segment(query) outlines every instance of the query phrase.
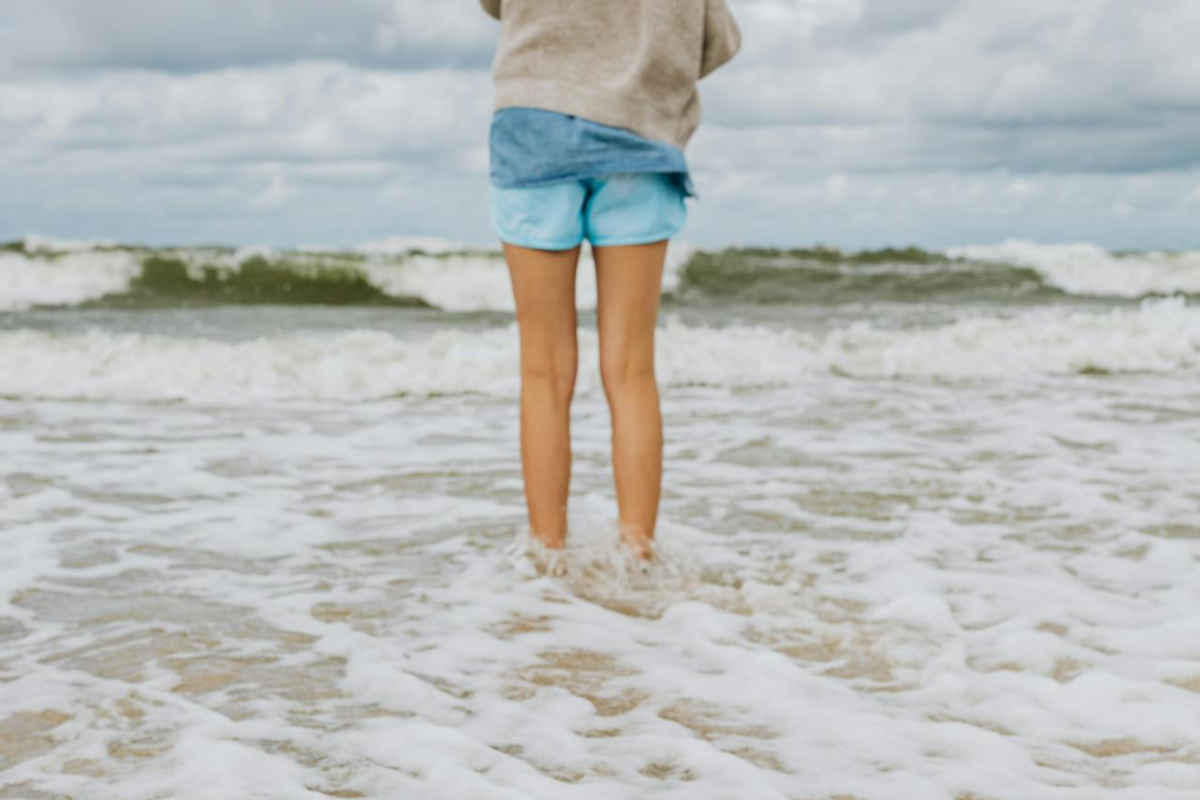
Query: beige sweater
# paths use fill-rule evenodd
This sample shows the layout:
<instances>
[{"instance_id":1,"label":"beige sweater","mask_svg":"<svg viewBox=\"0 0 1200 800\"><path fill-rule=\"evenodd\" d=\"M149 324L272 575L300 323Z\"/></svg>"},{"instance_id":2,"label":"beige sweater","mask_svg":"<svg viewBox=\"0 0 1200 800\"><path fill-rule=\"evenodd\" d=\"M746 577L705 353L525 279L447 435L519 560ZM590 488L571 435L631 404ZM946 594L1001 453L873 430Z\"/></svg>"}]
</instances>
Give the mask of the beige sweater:
<instances>
[{"instance_id":1,"label":"beige sweater","mask_svg":"<svg viewBox=\"0 0 1200 800\"><path fill-rule=\"evenodd\" d=\"M502 22L500 41L492 63L496 109L508 106L531 106L579 116L604 124L627 128L647 138L666 141L683 150L699 123L701 107L696 82L730 60L741 47L741 32L724 0L480 0L485 11Z\"/></svg>"}]
</instances>

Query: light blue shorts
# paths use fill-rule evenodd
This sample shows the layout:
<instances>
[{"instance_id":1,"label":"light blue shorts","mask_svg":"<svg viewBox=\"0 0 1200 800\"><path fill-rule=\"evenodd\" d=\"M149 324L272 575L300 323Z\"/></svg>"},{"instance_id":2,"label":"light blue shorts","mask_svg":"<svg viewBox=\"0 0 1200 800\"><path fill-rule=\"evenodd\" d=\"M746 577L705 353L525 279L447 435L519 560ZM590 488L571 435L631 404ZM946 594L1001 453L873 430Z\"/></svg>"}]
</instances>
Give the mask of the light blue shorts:
<instances>
[{"instance_id":1,"label":"light blue shorts","mask_svg":"<svg viewBox=\"0 0 1200 800\"><path fill-rule=\"evenodd\" d=\"M641 172L637 173L614 173L602 176L556 181L531 187L503 188L491 184L491 215L493 229L502 241L535 249L564 250L578 246L585 237L595 246L649 243L672 237L683 227L686 217L683 189L668 173Z\"/></svg>"}]
</instances>

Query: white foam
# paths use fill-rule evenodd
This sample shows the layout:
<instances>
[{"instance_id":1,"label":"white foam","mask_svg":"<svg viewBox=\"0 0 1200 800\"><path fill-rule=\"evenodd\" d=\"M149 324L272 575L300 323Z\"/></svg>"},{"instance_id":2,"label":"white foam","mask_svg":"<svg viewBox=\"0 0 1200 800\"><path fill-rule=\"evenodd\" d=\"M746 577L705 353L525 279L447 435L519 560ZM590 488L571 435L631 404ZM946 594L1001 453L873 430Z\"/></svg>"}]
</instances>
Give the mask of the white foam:
<instances>
[{"instance_id":1,"label":"white foam","mask_svg":"<svg viewBox=\"0 0 1200 800\"><path fill-rule=\"evenodd\" d=\"M372 285L393 296L417 296L439 308L449 311L512 310L514 306L510 281L502 260L491 255L478 254L432 256L407 255L401 261L391 257L369 260L358 267L368 278Z\"/></svg>"},{"instance_id":2,"label":"white foam","mask_svg":"<svg viewBox=\"0 0 1200 800\"><path fill-rule=\"evenodd\" d=\"M102 247L112 247L117 245L117 241L104 239L92 240L79 240L59 238L35 234L29 234L22 239L25 251L32 253L50 253L79 252L91 250Z\"/></svg>"},{"instance_id":3,"label":"white foam","mask_svg":"<svg viewBox=\"0 0 1200 800\"><path fill-rule=\"evenodd\" d=\"M488 246L467 243L439 237L408 235L398 235L360 244L352 248L356 252L379 255L403 255L418 250L428 253L443 253L470 250L498 249L496 245Z\"/></svg>"},{"instance_id":4,"label":"white foam","mask_svg":"<svg viewBox=\"0 0 1200 800\"><path fill-rule=\"evenodd\" d=\"M0 250L0 311L21 311L38 304L75 304L127 289L131 279L140 273L140 260L132 252L92 250L89 243L74 247L60 247L57 241L53 245L30 247L27 239L26 247L32 252L54 252L53 257L31 256Z\"/></svg>"},{"instance_id":5,"label":"white foam","mask_svg":"<svg viewBox=\"0 0 1200 800\"><path fill-rule=\"evenodd\" d=\"M394 295L417 296L447 311L513 310L514 306L507 270L496 247L423 236L398 236L359 245L350 252L367 255L367 262L357 265L380 290ZM946 255L1027 266L1039 271L1047 282L1070 293L1129 297L1176 292L1200 293L1200 251L1143 253L1117 256L1092 243L1046 244L1010 239L999 244L947 248ZM0 292L0 310L22 310L38 303L76 303L124 290L140 270L137 254L96 249L114 244L107 241L75 241L32 235L24 238L25 253L0 252L0 277L4 278ZM230 251L207 248L184 248L172 251L170 257L182 260L193 278L203 278L201 267L207 265L234 272L249 258L286 259L289 252L264 245L248 245ZM685 240L671 240L663 276L663 291L677 289L683 267L698 248ZM577 306L595 308L594 258L589 246L582 247L577 275ZM312 256L307 247L297 252Z\"/></svg>"},{"instance_id":6,"label":"white foam","mask_svg":"<svg viewBox=\"0 0 1200 800\"><path fill-rule=\"evenodd\" d=\"M252 258L259 258L267 260L275 259L281 255L280 251L276 248L266 245L259 244L257 245L249 245L236 248L225 263L231 266L239 266L246 261Z\"/></svg>"},{"instance_id":7,"label":"white foam","mask_svg":"<svg viewBox=\"0 0 1200 800\"><path fill-rule=\"evenodd\" d=\"M1188 305L1182 296L1143 300L1136 309L1112 309L1105 311L1068 311L1052 307L1037 308L1008 317L966 316L949 325L928 329L889 331L860 321L832 334L821 344L821 362L838 371L861 376L995 377L1040 374L1066 374L1088 370L1114 372L1169 372L1200 367L1200 307Z\"/></svg>"},{"instance_id":8,"label":"white foam","mask_svg":"<svg viewBox=\"0 0 1200 800\"><path fill-rule=\"evenodd\" d=\"M444 310L453 311L474 311L483 310L514 311L515 305L508 271L502 258L486 253L469 253L460 255L427 256L410 254L399 260L391 257L373 259L360 266L372 284L393 296L417 296ZM582 309L592 309L596 307L595 257L589 246L581 249L576 271L576 306ZM664 265L662 285L663 291L673 291L678 285L683 267L697 248L689 243L671 241Z\"/></svg>"},{"instance_id":9,"label":"white foam","mask_svg":"<svg viewBox=\"0 0 1200 800\"><path fill-rule=\"evenodd\" d=\"M573 465L565 575L528 570L518 536L525 517L514 405L487 397L410 397L379 404L316 400L296 406L250 401L227 387L231 407L0 398L0 531L0 747L5 795L200 800L232 797L607 798L914 798L1013 797L1064 800L1191 800L1200 789L1200 712L1194 488L1200 481L1192 376L1172 373L1115 380L950 384L822 379L782 390L693 386L666 394L664 489L655 544L672 570L641 575L618 558L607 409L596 391L580 397L572 421ZM96 349L94 369L133 370L119 352ZM687 327L667 343L714 342L722 331ZM1130 416L1143 407L1182 410L1164 422ZM218 350L228 373L254 351ZM148 379L167 363L145 353Z\"/></svg>"},{"instance_id":10,"label":"white foam","mask_svg":"<svg viewBox=\"0 0 1200 800\"><path fill-rule=\"evenodd\" d=\"M1154 251L1118 256L1094 244L1083 242L1077 243L1051 244L1012 239L998 244L952 247L945 251L948 256L1001 262L1031 267L1039 271L1048 283L1072 294L1129 297L1139 297L1150 293L1167 294L1175 292L1200 293L1200 251L1165 252Z\"/></svg>"},{"instance_id":11,"label":"white foam","mask_svg":"<svg viewBox=\"0 0 1200 800\"><path fill-rule=\"evenodd\" d=\"M517 328L512 324L483 330L443 329L422 338L403 338L379 330L352 330L329 334L294 333L236 342L96 330L66 335L26 329L0 332L0 393L23 396L134 399L188 399L243 404L265 399L376 399L403 394L479 393L512 397L517 391ZM794 385L831 372L862 377L1008 378L1093 371L1169 373L1200 368L1200 311L1177 297L1143 301L1139 308L1092 312L1039 308L1014 317L967 317L944 327L896 330L859 322L823 333L778 330L756 325L702 326L685 324L671 314L656 337L657 372L662 385L744 387ZM578 334L581 362L575 391L584 394L599 390L597 339L594 329L580 327Z\"/></svg>"},{"instance_id":12,"label":"white foam","mask_svg":"<svg viewBox=\"0 0 1200 800\"><path fill-rule=\"evenodd\" d=\"M655 617L674 604L689 599L702 589L702 566L689 550L690 531L667 525L653 543L651 559L644 560L627 549L619 540L619 524L607 514L569 509L568 532L565 547L556 549L546 548L527 525L519 528L505 553L517 571L525 576L544 575L557 578L575 595L627 613Z\"/></svg>"},{"instance_id":13,"label":"white foam","mask_svg":"<svg viewBox=\"0 0 1200 800\"><path fill-rule=\"evenodd\" d=\"M496 251L446 240L423 237L398 237L355 248L369 257L365 262L348 265L363 272L372 284L389 295L419 297L437 307L448 311L515 310L508 270ZM0 251L0 310L19 311L40 303L72 304L127 290L130 281L141 273L140 259L154 252L97 251L98 242L70 242L27 236L25 246L32 255ZM249 245L230 250L207 248L183 248L171 251L168 257L182 261L191 279L202 280L206 266L234 274L248 259L287 260L290 253L265 245ZM594 309L596 300L594 263L590 247L583 247L577 269L577 306ZM669 245L663 276L663 291L671 291L678 286L681 269L697 248L686 242L674 241ZM301 262L321 263L319 256L302 250Z\"/></svg>"}]
</instances>

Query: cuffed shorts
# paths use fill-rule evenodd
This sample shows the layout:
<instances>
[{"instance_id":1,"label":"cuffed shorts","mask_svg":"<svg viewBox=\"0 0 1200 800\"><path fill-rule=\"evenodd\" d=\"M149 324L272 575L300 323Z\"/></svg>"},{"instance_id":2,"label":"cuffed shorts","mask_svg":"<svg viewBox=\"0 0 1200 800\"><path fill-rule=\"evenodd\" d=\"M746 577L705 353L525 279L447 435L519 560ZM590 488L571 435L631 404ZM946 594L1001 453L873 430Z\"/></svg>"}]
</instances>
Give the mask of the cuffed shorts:
<instances>
[{"instance_id":1,"label":"cuffed shorts","mask_svg":"<svg viewBox=\"0 0 1200 800\"><path fill-rule=\"evenodd\" d=\"M686 217L684 194L678 183L666 173L635 172L557 181L530 187L502 188L491 184L490 206L493 229L502 241L535 249L563 250L575 247L586 237L593 246L649 243L672 237L683 227Z\"/></svg>"}]
</instances>

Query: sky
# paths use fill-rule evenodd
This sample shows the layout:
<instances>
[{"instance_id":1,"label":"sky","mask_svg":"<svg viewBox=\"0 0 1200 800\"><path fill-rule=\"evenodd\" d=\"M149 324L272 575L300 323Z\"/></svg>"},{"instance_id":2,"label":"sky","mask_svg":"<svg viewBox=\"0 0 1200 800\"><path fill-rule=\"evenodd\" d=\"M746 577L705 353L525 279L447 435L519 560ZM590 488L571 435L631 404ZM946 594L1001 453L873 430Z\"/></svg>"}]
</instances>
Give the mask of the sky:
<instances>
[{"instance_id":1,"label":"sky","mask_svg":"<svg viewBox=\"0 0 1200 800\"><path fill-rule=\"evenodd\" d=\"M688 200L688 222L679 237L702 246L827 244L850 249L914 245L931 248L1005 241L1091 242L1113 249L1200 249L1200 1L1177 0L727 0L743 34L742 49L732 61L700 82L702 119L685 152L699 197ZM474 0L5 0L0 6L0 241L31 235L153 243L344 247L394 236L436 236L469 243L496 243L489 223L487 133L494 96L490 70L500 27Z\"/></svg>"}]
</instances>

